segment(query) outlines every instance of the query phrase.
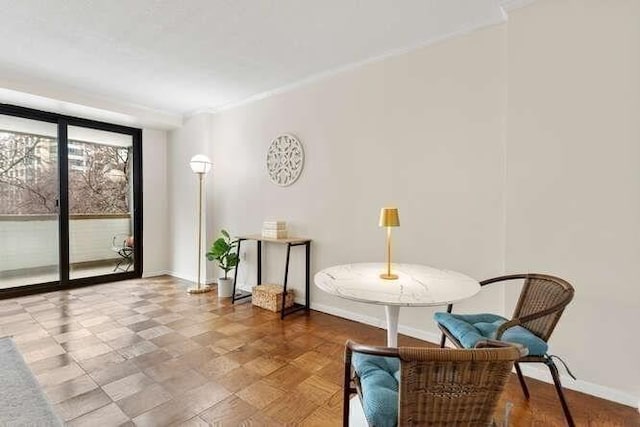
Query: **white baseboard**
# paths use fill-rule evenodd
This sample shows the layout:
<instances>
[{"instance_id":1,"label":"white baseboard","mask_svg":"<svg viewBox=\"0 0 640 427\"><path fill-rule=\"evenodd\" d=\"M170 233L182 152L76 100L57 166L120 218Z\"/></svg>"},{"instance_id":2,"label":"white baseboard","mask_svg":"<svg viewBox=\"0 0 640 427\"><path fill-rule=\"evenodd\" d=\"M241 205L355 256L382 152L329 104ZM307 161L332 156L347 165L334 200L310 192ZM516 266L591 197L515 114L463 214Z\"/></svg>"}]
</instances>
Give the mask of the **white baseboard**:
<instances>
[{"instance_id":1,"label":"white baseboard","mask_svg":"<svg viewBox=\"0 0 640 427\"><path fill-rule=\"evenodd\" d=\"M569 389L577 391L632 407L639 408L639 401L638 397L622 391L605 386L581 380L575 380L568 375L560 373L560 376L563 387ZM547 383L553 383L550 373L548 368L541 365L524 363L520 365L524 375ZM559 372L565 368L558 366Z\"/></svg>"},{"instance_id":2,"label":"white baseboard","mask_svg":"<svg viewBox=\"0 0 640 427\"><path fill-rule=\"evenodd\" d=\"M184 280L191 281L195 281L195 276L191 277L192 276L188 276L172 271L168 271L168 274L171 276Z\"/></svg>"},{"instance_id":3,"label":"white baseboard","mask_svg":"<svg viewBox=\"0 0 640 427\"><path fill-rule=\"evenodd\" d=\"M194 275L185 275L171 271L167 271L163 274L167 274L169 275L177 278L195 283L197 281L197 277ZM217 284L216 280L207 279L205 282L206 286L207 285Z\"/></svg>"},{"instance_id":4,"label":"white baseboard","mask_svg":"<svg viewBox=\"0 0 640 427\"><path fill-rule=\"evenodd\" d=\"M640 402L639 397L619 390L593 383L581 380L574 380L566 374L560 374L563 387L636 408L639 408ZM385 319L360 314L323 304L311 304L311 308L318 311L361 323L384 329L386 324ZM405 326L399 324L399 333L433 343L439 343L441 335L439 334ZM547 368L533 364L520 364L524 375L547 383L552 383L552 379ZM560 365L559 370L564 369Z\"/></svg>"},{"instance_id":5,"label":"white baseboard","mask_svg":"<svg viewBox=\"0 0 640 427\"><path fill-rule=\"evenodd\" d=\"M341 309L332 306L321 304L315 304L311 303L311 308L315 310L350 320L365 324L379 328L384 329L386 328L386 321L384 317L381 318L364 315ZM417 329L415 328L399 325L399 333L433 343L439 343L440 339L440 334Z\"/></svg>"},{"instance_id":6,"label":"white baseboard","mask_svg":"<svg viewBox=\"0 0 640 427\"><path fill-rule=\"evenodd\" d=\"M142 278L144 278L155 277L165 275L172 275L171 272L164 270L160 270L162 271L144 272L143 271Z\"/></svg>"},{"instance_id":7,"label":"white baseboard","mask_svg":"<svg viewBox=\"0 0 640 427\"><path fill-rule=\"evenodd\" d=\"M509 12L516 9L524 7L534 2L534 0L501 0L500 2L500 6L505 12Z\"/></svg>"}]
</instances>

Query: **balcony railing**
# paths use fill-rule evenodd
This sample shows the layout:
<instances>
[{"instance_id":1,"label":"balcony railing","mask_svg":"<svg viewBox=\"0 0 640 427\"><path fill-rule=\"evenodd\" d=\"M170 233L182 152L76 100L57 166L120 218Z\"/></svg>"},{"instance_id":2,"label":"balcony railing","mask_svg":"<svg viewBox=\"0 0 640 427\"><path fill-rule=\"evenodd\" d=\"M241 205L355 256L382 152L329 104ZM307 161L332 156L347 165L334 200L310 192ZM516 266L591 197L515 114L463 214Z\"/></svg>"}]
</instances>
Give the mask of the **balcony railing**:
<instances>
[{"instance_id":1,"label":"balcony railing","mask_svg":"<svg viewBox=\"0 0 640 427\"><path fill-rule=\"evenodd\" d=\"M58 264L58 215L0 215L0 272L54 266ZM112 250L112 239L115 234L132 234L132 216L127 214L108 214L106 215L70 215L70 262L74 264L115 259L119 256Z\"/></svg>"}]
</instances>

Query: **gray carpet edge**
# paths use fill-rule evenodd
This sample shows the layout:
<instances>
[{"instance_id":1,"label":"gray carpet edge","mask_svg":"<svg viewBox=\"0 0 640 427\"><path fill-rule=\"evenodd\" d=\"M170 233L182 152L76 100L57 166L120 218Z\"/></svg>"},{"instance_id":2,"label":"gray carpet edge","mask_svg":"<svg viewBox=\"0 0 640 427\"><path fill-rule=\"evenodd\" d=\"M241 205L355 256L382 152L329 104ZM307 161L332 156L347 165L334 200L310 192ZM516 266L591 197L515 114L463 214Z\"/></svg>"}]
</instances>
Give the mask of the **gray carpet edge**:
<instances>
[{"instance_id":1,"label":"gray carpet edge","mask_svg":"<svg viewBox=\"0 0 640 427\"><path fill-rule=\"evenodd\" d=\"M14 341L11 337L0 338L0 427L53 427L64 426L56 414L37 380L29 368Z\"/></svg>"}]
</instances>

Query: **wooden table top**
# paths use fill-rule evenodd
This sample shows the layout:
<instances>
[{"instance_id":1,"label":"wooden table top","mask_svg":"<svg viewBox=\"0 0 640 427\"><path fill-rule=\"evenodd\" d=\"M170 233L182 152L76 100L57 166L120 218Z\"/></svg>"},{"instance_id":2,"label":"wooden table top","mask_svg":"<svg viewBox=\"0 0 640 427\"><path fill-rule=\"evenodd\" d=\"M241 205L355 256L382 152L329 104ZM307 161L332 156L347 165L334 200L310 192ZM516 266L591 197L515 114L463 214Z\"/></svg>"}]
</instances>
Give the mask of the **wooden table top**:
<instances>
[{"instance_id":1,"label":"wooden table top","mask_svg":"<svg viewBox=\"0 0 640 427\"><path fill-rule=\"evenodd\" d=\"M236 236L238 239L247 240L251 240L268 242L284 244L299 244L304 243L311 242L311 239L307 238L299 237L294 237L280 238L280 239L265 237L259 234L253 234L249 235Z\"/></svg>"}]
</instances>

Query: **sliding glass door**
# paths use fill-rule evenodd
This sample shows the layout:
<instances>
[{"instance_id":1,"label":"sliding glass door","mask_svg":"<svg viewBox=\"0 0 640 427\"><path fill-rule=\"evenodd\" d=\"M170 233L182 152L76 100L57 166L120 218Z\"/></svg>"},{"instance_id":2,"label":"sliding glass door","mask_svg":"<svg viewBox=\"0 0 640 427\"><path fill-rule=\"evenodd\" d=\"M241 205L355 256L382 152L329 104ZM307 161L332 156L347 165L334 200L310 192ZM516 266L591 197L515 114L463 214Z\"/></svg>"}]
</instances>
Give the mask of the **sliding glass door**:
<instances>
[{"instance_id":1,"label":"sliding glass door","mask_svg":"<svg viewBox=\"0 0 640 427\"><path fill-rule=\"evenodd\" d=\"M68 126L68 160L69 228L70 234L69 247L70 279L132 271L135 263L135 254L133 190L133 139L132 135L99 130L75 126Z\"/></svg>"},{"instance_id":2,"label":"sliding glass door","mask_svg":"<svg viewBox=\"0 0 640 427\"><path fill-rule=\"evenodd\" d=\"M142 207L141 202L141 130L0 104L0 296L98 283L141 276Z\"/></svg>"},{"instance_id":3,"label":"sliding glass door","mask_svg":"<svg viewBox=\"0 0 640 427\"><path fill-rule=\"evenodd\" d=\"M0 289L10 288L41 283L51 283L60 281L59 260L58 167L58 123L49 123L5 115L0 115Z\"/></svg>"}]
</instances>

